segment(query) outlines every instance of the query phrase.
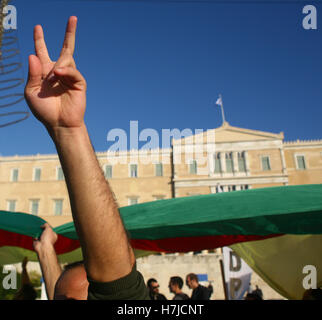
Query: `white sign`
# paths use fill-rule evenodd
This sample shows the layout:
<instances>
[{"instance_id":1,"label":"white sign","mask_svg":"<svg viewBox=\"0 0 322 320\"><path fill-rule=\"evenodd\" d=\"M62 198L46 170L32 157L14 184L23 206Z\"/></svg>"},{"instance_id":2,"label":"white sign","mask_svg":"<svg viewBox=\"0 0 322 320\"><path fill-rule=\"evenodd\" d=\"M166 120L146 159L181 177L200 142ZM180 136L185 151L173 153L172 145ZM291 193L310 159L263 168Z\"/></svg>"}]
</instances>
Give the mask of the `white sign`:
<instances>
[{"instance_id":1,"label":"white sign","mask_svg":"<svg viewBox=\"0 0 322 320\"><path fill-rule=\"evenodd\" d=\"M227 300L243 300L244 293L250 289L249 288L251 278L252 270L233 250L228 247L223 247L223 258L224 274L227 293Z\"/></svg>"}]
</instances>

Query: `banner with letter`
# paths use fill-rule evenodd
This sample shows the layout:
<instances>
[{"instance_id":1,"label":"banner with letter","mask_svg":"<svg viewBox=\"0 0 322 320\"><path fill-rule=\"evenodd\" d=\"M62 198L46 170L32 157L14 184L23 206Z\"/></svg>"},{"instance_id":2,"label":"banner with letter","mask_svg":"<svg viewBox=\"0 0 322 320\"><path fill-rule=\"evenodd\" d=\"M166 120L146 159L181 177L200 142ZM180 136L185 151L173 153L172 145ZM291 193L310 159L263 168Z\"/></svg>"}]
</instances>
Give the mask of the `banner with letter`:
<instances>
[{"instance_id":1,"label":"banner with letter","mask_svg":"<svg viewBox=\"0 0 322 320\"><path fill-rule=\"evenodd\" d=\"M227 299L230 300L243 300L244 293L249 290L250 282L251 278L252 270L233 250L228 247L223 247L223 268Z\"/></svg>"}]
</instances>

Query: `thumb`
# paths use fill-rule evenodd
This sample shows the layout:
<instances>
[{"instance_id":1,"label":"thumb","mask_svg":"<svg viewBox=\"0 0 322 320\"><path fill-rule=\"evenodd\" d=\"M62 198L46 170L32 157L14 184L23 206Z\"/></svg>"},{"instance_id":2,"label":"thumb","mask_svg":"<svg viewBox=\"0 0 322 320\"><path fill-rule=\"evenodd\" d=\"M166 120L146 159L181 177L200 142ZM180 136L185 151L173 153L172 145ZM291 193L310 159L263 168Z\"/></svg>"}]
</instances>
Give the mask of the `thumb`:
<instances>
[{"instance_id":1,"label":"thumb","mask_svg":"<svg viewBox=\"0 0 322 320\"><path fill-rule=\"evenodd\" d=\"M34 55L30 55L29 58L29 66L28 81L26 87L27 88L33 88L41 86L42 76L42 66L40 61L38 57Z\"/></svg>"},{"instance_id":2,"label":"thumb","mask_svg":"<svg viewBox=\"0 0 322 320\"><path fill-rule=\"evenodd\" d=\"M65 66L67 67L58 67L53 70L55 77L59 80L64 84L71 88L76 89L82 90L86 89L86 82L85 80L79 71L75 68L70 66Z\"/></svg>"}]
</instances>

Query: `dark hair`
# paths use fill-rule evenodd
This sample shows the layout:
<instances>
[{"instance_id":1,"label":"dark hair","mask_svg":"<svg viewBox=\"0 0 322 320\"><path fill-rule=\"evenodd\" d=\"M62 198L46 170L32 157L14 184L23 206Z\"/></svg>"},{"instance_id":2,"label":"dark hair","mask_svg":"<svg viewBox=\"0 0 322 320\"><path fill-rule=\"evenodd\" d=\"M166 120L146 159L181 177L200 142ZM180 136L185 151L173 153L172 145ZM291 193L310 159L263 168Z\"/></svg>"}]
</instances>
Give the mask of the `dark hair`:
<instances>
[{"instance_id":1,"label":"dark hair","mask_svg":"<svg viewBox=\"0 0 322 320\"><path fill-rule=\"evenodd\" d=\"M187 278L191 279L189 280L194 280L198 283L199 282L198 277L196 274L192 273L191 273L187 275Z\"/></svg>"},{"instance_id":2,"label":"dark hair","mask_svg":"<svg viewBox=\"0 0 322 320\"><path fill-rule=\"evenodd\" d=\"M251 292L253 293L248 293L245 298L245 300L263 300L261 296L259 294L255 293Z\"/></svg>"},{"instance_id":3,"label":"dark hair","mask_svg":"<svg viewBox=\"0 0 322 320\"><path fill-rule=\"evenodd\" d=\"M174 276L170 278L170 283L173 284L177 285L180 288L178 289L182 289L183 285L183 279L181 277L177 276Z\"/></svg>"},{"instance_id":4,"label":"dark hair","mask_svg":"<svg viewBox=\"0 0 322 320\"><path fill-rule=\"evenodd\" d=\"M303 296L303 300L322 300L322 289L320 288L316 288L318 289L310 289L306 290Z\"/></svg>"},{"instance_id":5,"label":"dark hair","mask_svg":"<svg viewBox=\"0 0 322 320\"><path fill-rule=\"evenodd\" d=\"M79 266L83 266L84 265L84 261L77 261L72 263L71 263L64 266L64 271L66 271Z\"/></svg>"},{"instance_id":6,"label":"dark hair","mask_svg":"<svg viewBox=\"0 0 322 320\"><path fill-rule=\"evenodd\" d=\"M150 289L152 282L157 282L157 280L153 278L151 278L147 281L147 285Z\"/></svg>"}]
</instances>

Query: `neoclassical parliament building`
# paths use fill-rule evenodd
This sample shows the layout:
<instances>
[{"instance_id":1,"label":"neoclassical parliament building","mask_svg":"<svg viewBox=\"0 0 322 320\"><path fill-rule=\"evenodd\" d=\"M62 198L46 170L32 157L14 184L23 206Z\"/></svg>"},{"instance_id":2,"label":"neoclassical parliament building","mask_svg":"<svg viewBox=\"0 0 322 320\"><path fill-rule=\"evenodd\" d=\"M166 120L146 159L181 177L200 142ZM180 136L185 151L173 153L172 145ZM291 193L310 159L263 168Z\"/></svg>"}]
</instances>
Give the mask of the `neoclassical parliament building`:
<instances>
[{"instance_id":1,"label":"neoclassical parliament building","mask_svg":"<svg viewBox=\"0 0 322 320\"><path fill-rule=\"evenodd\" d=\"M322 183L322 140L303 141L299 140L288 142L284 141L284 135L234 127L225 121L221 127L180 139L174 139L170 149L157 149L143 152L139 150L121 151L116 153L106 152L96 152L98 160L120 207L140 203L164 199L222 192L232 192L240 190L278 186ZM63 173L57 154L50 155L14 156L0 157L0 210L30 213L41 217L54 227L72 221L70 205Z\"/></svg>"}]
</instances>

